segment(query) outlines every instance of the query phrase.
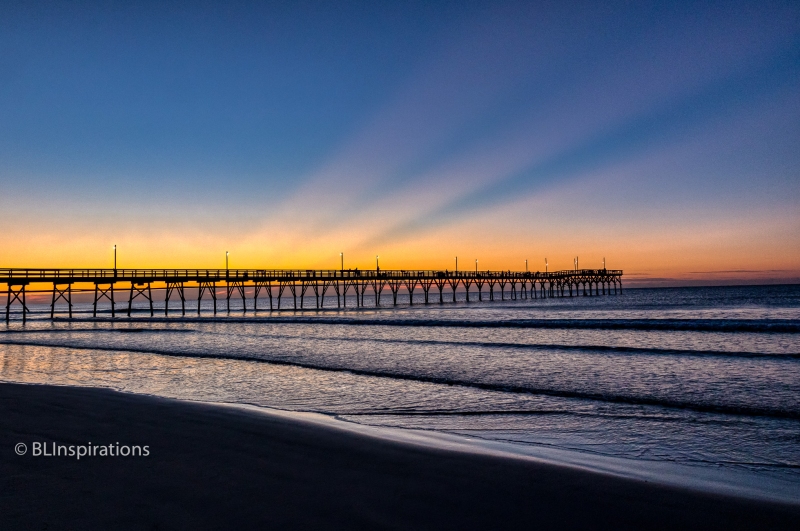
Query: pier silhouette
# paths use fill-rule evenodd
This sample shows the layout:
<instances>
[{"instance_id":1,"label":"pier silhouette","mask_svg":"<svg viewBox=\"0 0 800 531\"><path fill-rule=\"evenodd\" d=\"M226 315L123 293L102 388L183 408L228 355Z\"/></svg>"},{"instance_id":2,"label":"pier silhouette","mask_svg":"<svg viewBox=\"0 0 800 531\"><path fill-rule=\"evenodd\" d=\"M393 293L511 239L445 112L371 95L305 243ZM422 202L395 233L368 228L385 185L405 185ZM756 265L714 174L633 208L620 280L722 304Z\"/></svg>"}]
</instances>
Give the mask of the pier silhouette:
<instances>
[{"instance_id":1,"label":"pier silhouette","mask_svg":"<svg viewBox=\"0 0 800 531\"><path fill-rule=\"evenodd\" d=\"M455 302L459 285L466 291L466 301L470 302L470 289L474 286L473 300L496 300L496 289L501 300L531 299L536 298L608 295L622 291L622 270L595 269L567 270L550 272L486 271L347 269L331 270L204 269L0 269L0 284L8 285L6 301L6 321L10 319L12 307L19 307L24 321L29 311L25 295L32 284L51 284L52 292L50 317L54 319L57 303L63 302L72 318L74 285L94 285L93 317L97 316L98 304L108 301L113 319L118 311L115 293L127 293L126 312L130 317L135 299L148 301L151 317L155 312L153 291L164 291L163 312L168 316L170 299L175 295L180 301L181 314L186 314L186 289L197 289L197 311L199 315L204 294L213 301L213 313L217 312L218 289L224 290L227 312L232 298L241 298L243 311L247 311L247 291L252 291L253 310L281 310L282 300L291 297L293 310L323 309L327 292L336 295L338 308L346 307L348 291L355 295L357 308L365 306L365 294L370 290L376 307L381 305L381 295L389 288L394 306L405 299L413 305L414 291L421 290L425 305L438 295L438 303L445 303L445 294ZM269 308L258 308L259 297L269 300ZM313 296L314 307L306 307L304 298Z\"/></svg>"}]
</instances>

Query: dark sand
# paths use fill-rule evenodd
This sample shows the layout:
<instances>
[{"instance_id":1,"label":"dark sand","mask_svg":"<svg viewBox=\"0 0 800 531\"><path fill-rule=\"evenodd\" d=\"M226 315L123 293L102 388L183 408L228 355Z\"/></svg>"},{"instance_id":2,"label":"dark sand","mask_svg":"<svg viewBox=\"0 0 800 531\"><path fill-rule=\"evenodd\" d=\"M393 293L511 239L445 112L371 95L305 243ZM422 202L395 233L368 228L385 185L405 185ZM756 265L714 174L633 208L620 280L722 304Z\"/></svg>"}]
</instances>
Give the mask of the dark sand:
<instances>
[{"instance_id":1,"label":"dark sand","mask_svg":"<svg viewBox=\"0 0 800 531\"><path fill-rule=\"evenodd\" d=\"M779 505L700 493L518 459L432 449L383 440L299 420L229 408L132 395L97 389L0 384L0 473L0 529L383 529L754 529L800 529L800 506ZM95 457L81 459L31 456L32 441L54 441L62 444L111 443L150 445L150 457ZM16 456L14 448L19 441L28 444L27 456Z\"/></svg>"}]
</instances>

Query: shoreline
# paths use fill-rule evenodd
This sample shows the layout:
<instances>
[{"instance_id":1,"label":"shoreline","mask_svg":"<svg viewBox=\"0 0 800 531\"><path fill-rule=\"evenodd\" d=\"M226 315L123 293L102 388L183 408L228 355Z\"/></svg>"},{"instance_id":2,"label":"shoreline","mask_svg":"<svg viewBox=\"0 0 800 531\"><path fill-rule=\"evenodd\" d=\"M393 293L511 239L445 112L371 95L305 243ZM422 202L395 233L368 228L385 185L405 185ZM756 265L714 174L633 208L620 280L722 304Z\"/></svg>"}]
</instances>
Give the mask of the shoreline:
<instances>
[{"instance_id":1,"label":"shoreline","mask_svg":"<svg viewBox=\"0 0 800 531\"><path fill-rule=\"evenodd\" d=\"M572 449L534 444L518 444L510 442L422 429L385 427L359 423L316 412L299 412L249 404L196 401L215 407L239 409L269 416L274 415L301 422L309 422L328 429L341 430L377 439L433 449L513 459L530 460L537 463L580 470L594 474L607 475L623 479L635 480L702 493L736 497L759 501L781 503L800 506L800 487L792 483L732 469L714 469L677 463L653 461L642 461L601 454L592 454Z\"/></svg>"},{"instance_id":2,"label":"shoreline","mask_svg":"<svg viewBox=\"0 0 800 531\"><path fill-rule=\"evenodd\" d=\"M95 388L0 383L3 486L1 519L3 530L47 526L89 529L164 527L230 528L260 526L318 528L472 529L534 527L567 529L672 528L708 529L795 528L800 522L800 506L697 491L591 471L584 468L519 457L435 447L431 439L399 441L366 434L362 427L344 429L342 420L311 418L314 414L278 413L255 406L224 405L183 401ZM113 443L149 445L150 457L94 457L82 460L14 454L15 443L38 441L72 445Z\"/></svg>"}]
</instances>

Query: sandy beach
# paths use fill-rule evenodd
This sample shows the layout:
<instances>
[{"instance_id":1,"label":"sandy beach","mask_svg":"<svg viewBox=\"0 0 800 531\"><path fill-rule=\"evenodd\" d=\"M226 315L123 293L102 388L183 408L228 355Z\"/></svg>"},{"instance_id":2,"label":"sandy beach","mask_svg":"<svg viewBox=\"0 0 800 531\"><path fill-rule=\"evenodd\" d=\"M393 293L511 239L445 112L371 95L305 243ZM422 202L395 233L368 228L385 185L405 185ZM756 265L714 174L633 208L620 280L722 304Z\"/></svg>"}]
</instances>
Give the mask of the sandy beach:
<instances>
[{"instance_id":1,"label":"sandy beach","mask_svg":"<svg viewBox=\"0 0 800 531\"><path fill-rule=\"evenodd\" d=\"M380 439L291 418L231 408L126 394L103 389L0 384L2 459L1 529L222 529L226 528L381 529L796 529L800 521L800 506L780 505L689 491L531 461L433 449ZM47 443L39 452L52 452L52 445L97 447L147 447L148 456L33 456L35 442ZM26 455L17 455L15 444L26 443Z\"/></svg>"}]
</instances>

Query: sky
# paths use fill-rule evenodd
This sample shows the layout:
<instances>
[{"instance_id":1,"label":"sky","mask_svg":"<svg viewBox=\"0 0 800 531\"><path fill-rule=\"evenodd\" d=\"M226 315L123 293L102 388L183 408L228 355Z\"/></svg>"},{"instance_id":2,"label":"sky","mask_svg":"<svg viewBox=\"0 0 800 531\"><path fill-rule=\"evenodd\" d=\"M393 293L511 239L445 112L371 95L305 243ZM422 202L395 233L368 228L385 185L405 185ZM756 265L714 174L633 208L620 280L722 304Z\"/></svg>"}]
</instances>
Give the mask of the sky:
<instances>
[{"instance_id":1,"label":"sky","mask_svg":"<svg viewBox=\"0 0 800 531\"><path fill-rule=\"evenodd\" d=\"M800 4L795 1L713 2L432 2L12 2L0 0L0 267L110 267L117 244L119 267L223 267L227 250L232 268L338 268L343 252L345 267L374 268L377 255L382 269L437 268L482 269L545 270L571 269L577 255L580 267L624 269L626 280L643 285L800 282Z\"/></svg>"}]
</instances>

